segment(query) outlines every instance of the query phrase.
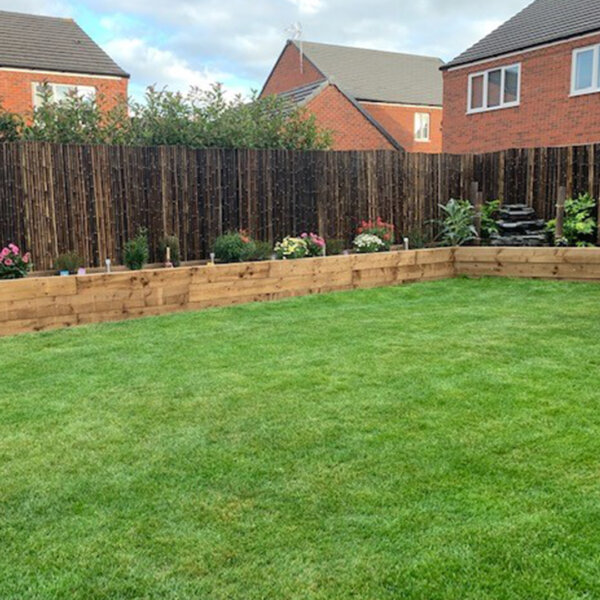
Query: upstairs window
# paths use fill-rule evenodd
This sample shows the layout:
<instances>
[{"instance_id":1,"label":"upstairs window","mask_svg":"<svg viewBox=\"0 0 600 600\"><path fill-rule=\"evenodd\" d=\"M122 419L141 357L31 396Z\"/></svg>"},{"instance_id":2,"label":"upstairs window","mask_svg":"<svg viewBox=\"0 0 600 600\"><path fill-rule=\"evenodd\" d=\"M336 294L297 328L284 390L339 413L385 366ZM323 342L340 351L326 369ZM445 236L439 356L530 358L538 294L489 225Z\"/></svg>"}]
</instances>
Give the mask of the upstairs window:
<instances>
[{"instance_id":1,"label":"upstairs window","mask_svg":"<svg viewBox=\"0 0 600 600\"><path fill-rule=\"evenodd\" d=\"M430 113L415 113L415 122L414 126L415 136L415 141L426 142L430 141Z\"/></svg>"},{"instance_id":2,"label":"upstairs window","mask_svg":"<svg viewBox=\"0 0 600 600\"><path fill-rule=\"evenodd\" d=\"M579 95L598 92L600 91L600 45L573 50L571 91L572 95Z\"/></svg>"},{"instance_id":3,"label":"upstairs window","mask_svg":"<svg viewBox=\"0 0 600 600\"><path fill-rule=\"evenodd\" d=\"M520 75L521 71L520 64L516 64L469 75L468 104L468 113L474 113L518 106L520 102Z\"/></svg>"},{"instance_id":4,"label":"upstairs window","mask_svg":"<svg viewBox=\"0 0 600 600\"><path fill-rule=\"evenodd\" d=\"M33 103L36 108L40 107L43 103L44 85L49 89L51 96L51 100L55 102L59 102L69 98L69 96L74 94L84 99L94 99L96 95L96 88L91 86L45 83L33 83Z\"/></svg>"}]
</instances>

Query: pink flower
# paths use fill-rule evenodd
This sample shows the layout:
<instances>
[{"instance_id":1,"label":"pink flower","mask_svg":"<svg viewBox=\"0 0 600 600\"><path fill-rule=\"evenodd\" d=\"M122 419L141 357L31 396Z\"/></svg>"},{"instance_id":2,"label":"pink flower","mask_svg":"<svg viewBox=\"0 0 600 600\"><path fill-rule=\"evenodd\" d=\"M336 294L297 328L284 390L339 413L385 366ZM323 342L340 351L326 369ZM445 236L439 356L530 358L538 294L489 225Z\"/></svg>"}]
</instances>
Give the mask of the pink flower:
<instances>
[{"instance_id":1,"label":"pink flower","mask_svg":"<svg viewBox=\"0 0 600 600\"><path fill-rule=\"evenodd\" d=\"M7 258L4 259L4 264L7 266L12 266L14 264L12 260L13 259Z\"/></svg>"},{"instance_id":2,"label":"pink flower","mask_svg":"<svg viewBox=\"0 0 600 600\"><path fill-rule=\"evenodd\" d=\"M0 258L3 258L9 255L10 253L10 252L9 248L5 247L0 253Z\"/></svg>"},{"instance_id":3,"label":"pink flower","mask_svg":"<svg viewBox=\"0 0 600 600\"><path fill-rule=\"evenodd\" d=\"M9 249L15 254L19 254L20 251L18 247L14 244L9 244Z\"/></svg>"},{"instance_id":4,"label":"pink flower","mask_svg":"<svg viewBox=\"0 0 600 600\"><path fill-rule=\"evenodd\" d=\"M28 264L29 263L31 258L30 253L26 253L22 258L23 262L26 264Z\"/></svg>"}]
</instances>

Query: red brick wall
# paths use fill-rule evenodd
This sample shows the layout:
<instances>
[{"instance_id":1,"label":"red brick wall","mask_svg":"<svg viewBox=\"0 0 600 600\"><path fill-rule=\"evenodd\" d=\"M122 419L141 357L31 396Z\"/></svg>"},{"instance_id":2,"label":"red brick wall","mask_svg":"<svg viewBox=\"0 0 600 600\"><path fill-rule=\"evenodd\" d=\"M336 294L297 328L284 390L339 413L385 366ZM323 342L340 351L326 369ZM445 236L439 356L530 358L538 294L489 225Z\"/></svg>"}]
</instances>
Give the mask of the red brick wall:
<instances>
[{"instance_id":1,"label":"red brick wall","mask_svg":"<svg viewBox=\"0 0 600 600\"><path fill-rule=\"evenodd\" d=\"M480 153L512 148L585 144L600 141L600 93L570 98L571 82L572 54L573 48L589 46L600 42L600 35L574 40L509 57L459 69L444 72L444 95L443 148L446 153ZM467 115L468 75L498 66L521 63L521 106L475 114Z\"/></svg>"},{"instance_id":2,"label":"red brick wall","mask_svg":"<svg viewBox=\"0 0 600 600\"><path fill-rule=\"evenodd\" d=\"M334 86L330 85L307 105L307 110L316 116L317 121L320 126L333 132L333 150L369 150L378 149L393 150L393 146L377 128Z\"/></svg>"},{"instance_id":3,"label":"red brick wall","mask_svg":"<svg viewBox=\"0 0 600 600\"><path fill-rule=\"evenodd\" d=\"M442 108L418 107L379 103L361 102L361 104L398 142L407 152L441 153L442 149ZM415 113L428 113L430 117L430 142L419 142L415 140L414 132L415 118Z\"/></svg>"},{"instance_id":4,"label":"red brick wall","mask_svg":"<svg viewBox=\"0 0 600 600\"><path fill-rule=\"evenodd\" d=\"M7 111L25 114L31 112L33 108L33 83L43 82L65 84L75 84L95 87L98 95L103 95L105 99L104 105L107 110L114 106L119 99L127 96L128 78L104 78L74 75L40 73L25 71L6 71L0 70L0 103Z\"/></svg>"},{"instance_id":5,"label":"red brick wall","mask_svg":"<svg viewBox=\"0 0 600 600\"><path fill-rule=\"evenodd\" d=\"M264 96L281 93L287 91L318 81L326 79L311 62L304 57L302 71L300 68L300 52L294 44L289 43L284 50L272 73L266 83L261 95Z\"/></svg>"}]
</instances>

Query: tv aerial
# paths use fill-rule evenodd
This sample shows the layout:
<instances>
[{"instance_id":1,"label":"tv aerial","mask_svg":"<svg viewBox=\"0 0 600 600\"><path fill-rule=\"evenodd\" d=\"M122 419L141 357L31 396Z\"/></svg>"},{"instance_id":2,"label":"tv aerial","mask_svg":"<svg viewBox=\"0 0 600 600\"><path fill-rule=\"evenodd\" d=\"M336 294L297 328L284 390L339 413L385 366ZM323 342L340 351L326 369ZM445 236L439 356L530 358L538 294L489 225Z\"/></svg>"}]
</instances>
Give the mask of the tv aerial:
<instances>
[{"instance_id":1,"label":"tv aerial","mask_svg":"<svg viewBox=\"0 0 600 600\"><path fill-rule=\"evenodd\" d=\"M290 38L291 39L298 43L300 54L300 72L303 73L303 42L302 38L303 34L303 28L301 22L296 22L288 27L285 31L289 34Z\"/></svg>"}]
</instances>

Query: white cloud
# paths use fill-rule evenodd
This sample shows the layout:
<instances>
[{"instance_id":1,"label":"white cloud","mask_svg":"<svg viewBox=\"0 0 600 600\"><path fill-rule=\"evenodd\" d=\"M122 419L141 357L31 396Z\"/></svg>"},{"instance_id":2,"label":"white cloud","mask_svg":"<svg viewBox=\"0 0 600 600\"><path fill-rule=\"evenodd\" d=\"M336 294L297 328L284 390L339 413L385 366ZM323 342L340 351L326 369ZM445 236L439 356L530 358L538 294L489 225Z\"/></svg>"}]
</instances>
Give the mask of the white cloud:
<instances>
[{"instance_id":1,"label":"white cloud","mask_svg":"<svg viewBox=\"0 0 600 600\"><path fill-rule=\"evenodd\" d=\"M301 21L305 40L420 54L430 54L448 60L459 54L516 12L529 4L530 0L372 0L364 3L353 0L171 0L160 2L149 0L0 0L0 9L13 10L75 17L132 76L132 84L139 87L155 82L161 85L167 84L174 89L187 89L190 84L205 85L216 78L238 89L260 88L289 36L286 30L292 22Z\"/></svg>"},{"instance_id":2,"label":"white cloud","mask_svg":"<svg viewBox=\"0 0 600 600\"><path fill-rule=\"evenodd\" d=\"M321 11L324 5L323 0L287 0L297 7L301 14L312 15L316 14Z\"/></svg>"},{"instance_id":3,"label":"white cloud","mask_svg":"<svg viewBox=\"0 0 600 600\"><path fill-rule=\"evenodd\" d=\"M229 84L233 79L232 75L220 71L207 68L198 69L191 66L188 61L179 57L169 50L164 50L148 45L143 39L115 39L104 46L113 59L132 75L132 81L137 82L142 87L155 84L161 87L165 86L174 91L187 91L191 86L207 90L213 83L220 82L226 85L228 94L233 95L244 92L245 89Z\"/></svg>"},{"instance_id":4,"label":"white cloud","mask_svg":"<svg viewBox=\"0 0 600 600\"><path fill-rule=\"evenodd\" d=\"M475 38L480 39L487 35L499 27L504 22L500 19L484 19L482 20L473 22L471 29Z\"/></svg>"},{"instance_id":5,"label":"white cloud","mask_svg":"<svg viewBox=\"0 0 600 600\"><path fill-rule=\"evenodd\" d=\"M71 15L71 7L70 2L61 0L19 0L16 2L13 0L0 0L0 10L35 14L52 16L67 17Z\"/></svg>"}]
</instances>

